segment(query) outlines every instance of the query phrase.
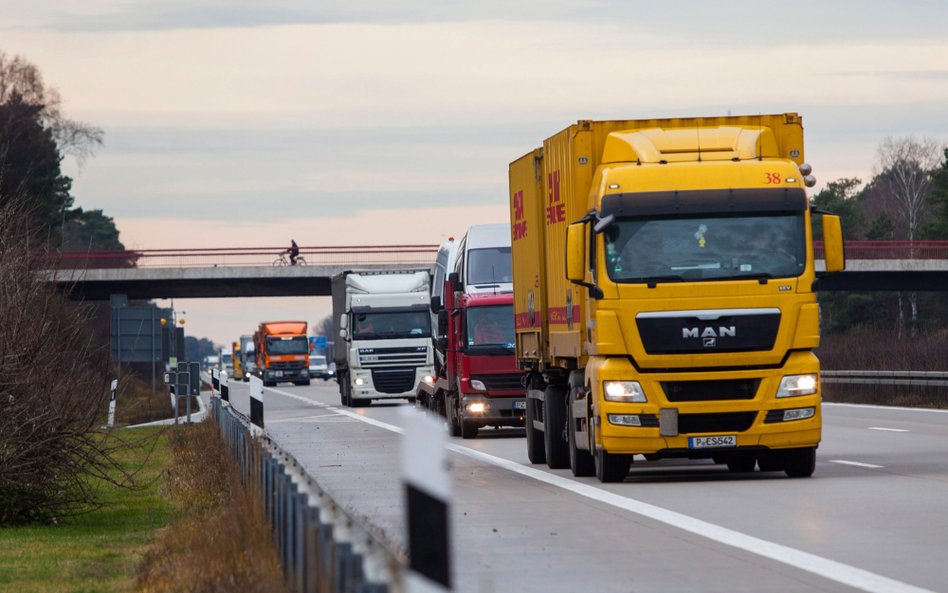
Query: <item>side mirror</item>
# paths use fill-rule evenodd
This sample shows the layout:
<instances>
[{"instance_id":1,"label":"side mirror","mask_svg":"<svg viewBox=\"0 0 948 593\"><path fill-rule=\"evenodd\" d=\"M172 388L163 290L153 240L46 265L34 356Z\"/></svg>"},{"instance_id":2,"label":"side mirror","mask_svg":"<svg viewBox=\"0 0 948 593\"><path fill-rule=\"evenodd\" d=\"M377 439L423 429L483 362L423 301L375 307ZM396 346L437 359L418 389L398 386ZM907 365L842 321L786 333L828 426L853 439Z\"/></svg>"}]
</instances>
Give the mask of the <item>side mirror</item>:
<instances>
[{"instance_id":1,"label":"side mirror","mask_svg":"<svg viewBox=\"0 0 948 593\"><path fill-rule=\"evenodd\" d=\"M341 315L339 319L339 327L345 330L348 326L348 316L346 315Z\"/></svg>"},{"instance_id":2,"label":"side mirror","mask_svg":"<svg viewBox=\"0 0 948 593\"><path fill-rule=\"evenodd\" d=\"M438 336L444 336L447 334L448 320L448 314L446 310L443 309L438 312Z\"/></svg>"},{"instance_id":3,"label":"side mirror","mask_svg":"<svg viewBox=\"0 0 948 593\"><path fill-rule=\"evenodd\" d=\"M570 224L567 228L566 247L566 273L568 280L574 283L580 283L584 282L586 273L586 239L585 235L586 224L582 222Z\"/></svg>"},{"instance_id":4,"label":"side mirror","mask_svg":"<svg viewBox=\"0 0 948 593\"><path fill-rule=\"evenodd\" d=\"M448 277L448 282L453 285L453 290L458 291L463 291L464 289L463 282L460 281L459 273L453 271Z\"/></svg>"},{"instance_id":5,"label":"side mirror","mask_svg":"<svg viewBox=\"0 0 948 593\"><path fill-rule=\"evenodd\" d=\"M430 309L432 313L437 313L442 307L441 302L441 298L438 296L432 296L430 302Z\"/></svg>"},{"instance_id":6,"label":"side mirror","mask_svg":"<svg viewBox=\"0 0 948 593\"><path fill-rule=\"evenodd\" d=\"M845 256L840 216L825 214L822 217L825 266L826 272L839 272L845 270Z\"/></svg>"},{"instance_id":7,"label":"side mirror","mask_svg":"<svg viewBox=\"0 0 948 593\"><path fill-rule=\"evenodd\" d=\"M439 351L444 352L447 350L448 341L446 337L438 337L435 341L435 346Z\"/></svg>"},{"instance_id":8,"label":"side mirror","mask_svg":"<svg viewBox=\"0 0 948 593\"><path fill-rule=\"evenodd\" d=\"M339 330L339 337L345 340L347 340L349 335L347 329L344 328Z\"/></svg>"}]
</instances>

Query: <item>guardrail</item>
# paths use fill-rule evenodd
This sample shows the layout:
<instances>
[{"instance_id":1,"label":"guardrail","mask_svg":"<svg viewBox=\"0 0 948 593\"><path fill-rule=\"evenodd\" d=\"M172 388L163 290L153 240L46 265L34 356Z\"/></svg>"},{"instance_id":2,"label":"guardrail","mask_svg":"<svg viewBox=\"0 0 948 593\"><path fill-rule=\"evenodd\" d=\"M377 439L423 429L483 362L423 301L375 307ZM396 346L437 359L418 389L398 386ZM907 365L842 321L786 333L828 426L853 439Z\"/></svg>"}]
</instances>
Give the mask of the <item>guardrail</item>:
<instances>
[{"instance_id":1,"label":"guardrail","mask_svg":"<svg viewBox=\"0 0 948 593\"><path fill-rule=\"evenodd\" d=\"M926 386L931 387L948 386L948 371L877 371L855 370L821 370L821 377L824 383L832 383L914 386Z\"/></svg>"},{"instance_id":2,"label":"guardrail","mask_svg":"<svg viewBox=\"0 0 948 593\"><path fill-rule=\"evenodd\" d=\"M296 460L250 423L248 418L215 396L210 407L233 460L239 466L242 482L260 490L263 499L266 515L273 529L285 578L291 590L297 593L401 593L403 589L403 571L406 561L390 550L356 519L351 516L311 479Z\"/></svg>"},{"instance_id":3,"label":"guardrail","mask_svg":"<svg viewBox=\"0 0 948 593\"><path fill-rule=\"evenodd\" d=\"M948 259L948 241L845 241L845 254L847 259L867 260L926 259ZM824 259L824 253L822 241L815 241L814 246L816 259Z\"/></svg>"}]
</instances>

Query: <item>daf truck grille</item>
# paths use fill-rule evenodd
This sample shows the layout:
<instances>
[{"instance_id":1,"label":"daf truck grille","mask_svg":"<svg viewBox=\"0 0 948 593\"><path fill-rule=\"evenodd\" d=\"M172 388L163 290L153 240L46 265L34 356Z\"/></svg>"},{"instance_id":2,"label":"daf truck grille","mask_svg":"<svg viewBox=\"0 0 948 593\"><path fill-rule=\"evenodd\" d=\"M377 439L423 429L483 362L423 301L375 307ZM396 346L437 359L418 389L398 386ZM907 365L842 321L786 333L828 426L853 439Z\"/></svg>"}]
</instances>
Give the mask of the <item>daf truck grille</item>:
<instances>
[{"instance_id":1,"label":"daf truck grille","mask_svg":"<svg viewBox=\"0 0 948 593\"><path fill-rule=\"evenodd\" d=\"M359 363L364 368L371 368L401 366L424 366L427 362L428 348L424 346L416 346L412 347L382 348L359 348Z\"/></svg>"},{"instance_id":2,"label":"daf truck grille","mask_svg":"<svg viewBox=\"0 0 948 593\"><path fill-rule=\"evenodd\" d=\"M686 402L740 400L749 400L755 397L760 381L759 379L740 379L736 380L677 381L660 382L668 402Z\"/></svg>"},{"instance_id":3,"label":"daf truck grille","mask_svg":"<svg viewBox=\"0 0 948 593\"><path fill-rule=\"evenodd\" d=\"M472 375L469 379L483 382L487 390L523 390L523 385L521 381L523 375L520 373L510 373L506 374Z\"/></svg>"},{"instance_id":4,"label":"daf truck grille","mask_svg":"<svg viewBox=\"0 0 948 593\"><path fill-rule=\"evenodd\" d=\"M416 371L413 367L408 369L372 369L372 376L373 384L377 392L390 394L399 393L404 393L412 391L415 386Z\"/></svg>"},{"instance_id":5,"label":"daf truck grille","mask_svg":"<svg viewBox=\"0 0 948 593\"><path fill-rule=\"evenodd\" d=\"M742 432L748 430L753 424L758 412L750 412L715 413L699 414L678 414L678 430L679 434L725 432Z\"/></svg>"},{"instance_id":6,"label":"daf truck grille","mask_svg":"<svg viewBox=\"0 0 948 593\"><path fill-rule=\"evenodd\" d=\"M649 355L766 351L772 350L779 330L781 315L778 308L766 309L753 309L651 312L639 313L636 317L636 324L645 350Z\"/></svg>"}]
</instances>

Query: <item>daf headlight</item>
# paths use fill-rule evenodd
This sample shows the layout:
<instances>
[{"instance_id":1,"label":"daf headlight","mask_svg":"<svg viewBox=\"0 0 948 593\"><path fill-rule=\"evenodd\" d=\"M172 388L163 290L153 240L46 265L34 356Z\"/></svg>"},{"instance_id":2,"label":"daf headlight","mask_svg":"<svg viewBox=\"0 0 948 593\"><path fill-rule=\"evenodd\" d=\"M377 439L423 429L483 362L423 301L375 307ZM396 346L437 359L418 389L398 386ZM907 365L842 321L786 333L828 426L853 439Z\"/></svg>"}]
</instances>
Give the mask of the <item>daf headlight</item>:
<instances>
[{"instance_id":1,"label":"daf headlight","mask_svg":"<svg viewBox=\"0 0 948 593\"><path fill-rule=\"evenodd\" d=\"M360 377L361 378L356 378L354 382L356 386L361 386L365 384L365 380L364 379Z\"/></svg>"},{"instance_id":2,"label":"daf headlight","mask_svg":"<svg viewBox=\"0 0 948 593\"><path fill-rule=\"evenodd\" d=\"M813 374L806 374L802 375L798 375L784 376L776 394L778 398L808 395L816 393L818 384L817 375Z\"/></svg>"},{"instance_id":3,"label":"daf headlight","mask_svg":"<svg viewBox=\"0 0 948 593\"><path fill-rule=\"evenodd\" d=\"M640 403L645 403L647 400L640 384L636 381L604 381L603 385L606 401Z\"/></svg>"}]
</instances>

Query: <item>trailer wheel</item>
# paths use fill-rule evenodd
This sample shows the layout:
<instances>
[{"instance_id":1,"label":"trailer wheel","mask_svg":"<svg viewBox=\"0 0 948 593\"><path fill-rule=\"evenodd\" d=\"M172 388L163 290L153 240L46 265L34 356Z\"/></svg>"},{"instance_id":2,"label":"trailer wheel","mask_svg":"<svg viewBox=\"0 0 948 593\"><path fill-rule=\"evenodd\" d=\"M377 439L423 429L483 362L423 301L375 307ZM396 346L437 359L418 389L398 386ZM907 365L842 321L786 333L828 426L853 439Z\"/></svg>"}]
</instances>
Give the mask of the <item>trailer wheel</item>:
<instances>
[{"instance_id":1,"label":"trailer wheel","mask_svg":"<svg viewBox=\"0 0 948 593\"><path fill-rule=\"evenodd\" d=\"M815 447L806 447L808 448L791 449L783 451L784 463L784 472L791 478L809 477L815 472Z\"/></svg>"},{"instance_id":2,"label":"trailer wheel","mask_svg":"<svg viewBox=\"0 0 948 593\"><path fill-rule=\"evenodd\" d=\"M545 450L542 433L534 427L534 421L536 417L536 412L537 400L534 398L526 397L526 403L525 424L526 434L527 452L529 461L534 464L541 464L546 462Z\"/></svg>"},{"instance_id":3,"label":"trailer wheel","mask_svg":"<svg viewBox=\"0 0 948 593\"><path fill-rule=\"evenodd\" d=\"M569 457L570 465L573 475L577 477L588 477L595 475L595 464L591 453L587 450L582 450L577 447L575 431L576 431L576 421L573 415L573 404L576 398L577 388L570 389L570 397L567 409L568 424L567 429L567 438L569 450Z\"/></svg>"},{"instance_id":4,"label":"trailer wheel","mask_svg":"<svg viewBox=\"0 0 948 593\"><path fill-rule=\"evenodd\" d=\"M566 401L567 390L566 386L550 384L546 388L544 396L544 445L547 465L552 469L564 469L569 467L569 453L568 444L564 437L564 430L566 426Z\"/></svg>"}]
</instances>

